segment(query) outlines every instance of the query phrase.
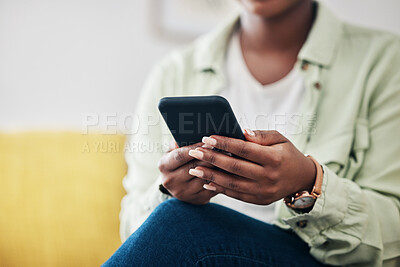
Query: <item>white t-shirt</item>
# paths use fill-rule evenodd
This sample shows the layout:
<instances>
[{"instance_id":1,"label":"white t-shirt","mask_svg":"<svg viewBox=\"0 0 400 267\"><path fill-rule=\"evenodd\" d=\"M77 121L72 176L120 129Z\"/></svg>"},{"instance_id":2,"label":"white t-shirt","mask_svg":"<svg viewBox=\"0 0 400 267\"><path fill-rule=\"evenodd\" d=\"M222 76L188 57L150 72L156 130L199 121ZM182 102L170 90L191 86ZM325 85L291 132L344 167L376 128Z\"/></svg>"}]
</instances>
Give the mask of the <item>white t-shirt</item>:
<instances>
[{"instance_id":1,"label":"white t-shirt","mask_svg":"<svg viewBox=\"0 0 400 267\"><path fill-rule=\"evenodd\" d=\"M300 74L297 69L293 69L290 73L280 80L271 84L265 85L260 84L252 75L248 69L242 54L239 32L237 30L232 36L228 48L226 60L227 86L220 94L228 99L237 118L242 128L247 128L261 130L277 130L286 137L290 139L295 132L298 121L300 108L304 99L305 91L304 82ZM271 222L275 217L274 204L263 206L246 203L220 194L212 199L212 202L220 204L265 222Z\"/></svg>"}]
</instances>

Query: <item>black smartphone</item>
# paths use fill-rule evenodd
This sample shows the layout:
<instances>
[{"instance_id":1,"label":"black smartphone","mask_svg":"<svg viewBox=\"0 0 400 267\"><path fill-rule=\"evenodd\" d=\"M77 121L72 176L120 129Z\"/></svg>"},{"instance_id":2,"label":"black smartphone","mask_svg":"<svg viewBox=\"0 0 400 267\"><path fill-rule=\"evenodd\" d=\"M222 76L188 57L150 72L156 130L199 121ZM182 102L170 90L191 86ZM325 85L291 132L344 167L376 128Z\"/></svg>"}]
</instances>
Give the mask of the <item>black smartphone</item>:
<instances>
[{"instance_id":1,"label":"black smartphone","mask_svg":"<svg viewBox=\"0 0 400 267\"><path fill-rule=\"evenodd\" d=\"M194 144L202 141L202 136L219 135L245 140L243 133L229 103L224 97L218 96L190 96L188 97L165 97L159 100L158 108L167 125L179 147Z\"/></svg>"}]
</instances>

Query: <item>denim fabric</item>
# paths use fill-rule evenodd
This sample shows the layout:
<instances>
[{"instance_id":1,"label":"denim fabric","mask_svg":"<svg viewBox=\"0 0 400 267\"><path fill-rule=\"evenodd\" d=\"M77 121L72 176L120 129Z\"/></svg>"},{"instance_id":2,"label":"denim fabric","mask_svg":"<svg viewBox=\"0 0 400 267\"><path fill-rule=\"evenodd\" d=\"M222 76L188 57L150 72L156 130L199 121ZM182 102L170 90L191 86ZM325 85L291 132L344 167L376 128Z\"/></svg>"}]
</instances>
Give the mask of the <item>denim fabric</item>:
<instances>
[{"instance_id":1,"label":"denim fabric","mask_svg":"<svg viewBox=\"0 0 400 267\"><path fill-rule=\"evenodd\" d=\"M182 202L176 199L170 199L159 205L138 230L131 235L103 266L235 266L326 266L316 261L309 253L309 246L294 234L283 230L277 227L257 220L217 204L209 204L202 206L197 206Z\"/></svg>"}]
</instances>

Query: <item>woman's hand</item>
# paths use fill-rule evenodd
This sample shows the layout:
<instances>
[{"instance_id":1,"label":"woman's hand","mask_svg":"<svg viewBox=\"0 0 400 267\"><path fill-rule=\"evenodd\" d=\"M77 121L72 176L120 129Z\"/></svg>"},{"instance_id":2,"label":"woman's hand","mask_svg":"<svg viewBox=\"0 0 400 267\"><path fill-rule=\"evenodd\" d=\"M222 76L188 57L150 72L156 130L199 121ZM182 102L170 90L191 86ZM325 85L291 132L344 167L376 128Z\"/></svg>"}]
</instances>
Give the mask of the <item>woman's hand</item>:
<instances>
[{"instance_id":1,"label":"woman's hand","mask_svg":"<svg viewBox=\"0 0 400 267\"><path fill-rule=\"evenodd\" d=\"M211 168L204 166L198 166L193 169L189 170L189 173L210 182L205 188L246 202L263 205L270 204L287 196L303 190L311 191L315 181L316 172L316 168L312 160L303 155L289 140L276 131L255 131L247 130L245 134L247 141L220 136L203 137L203 142L208 145L231 153L238 157L232 157L227 155L204 147L198 147L189 151L189 154L196 159L209 163L218 168Z\"/></svg>"},{"instance_id":2,"label":"woman's hand","mask_svg":"<svg viewBox=\"0 0 400 267\"><path fill-rule=\"evenodd\" d=\"M217 193L212 191L204 190L203 186L206 181L196 178L188 173L189 170L198 166L204 166L210 169L214 166L204 161L200 161L192 158L188 153L189 150L194 149L203 145L203 143L197 143L195 145L172 149L160 159L158 166L161 173L162 185L176 198L183 201L199 205L208 203L211 197L215 196Z\"/></svg>"}]
</instances>

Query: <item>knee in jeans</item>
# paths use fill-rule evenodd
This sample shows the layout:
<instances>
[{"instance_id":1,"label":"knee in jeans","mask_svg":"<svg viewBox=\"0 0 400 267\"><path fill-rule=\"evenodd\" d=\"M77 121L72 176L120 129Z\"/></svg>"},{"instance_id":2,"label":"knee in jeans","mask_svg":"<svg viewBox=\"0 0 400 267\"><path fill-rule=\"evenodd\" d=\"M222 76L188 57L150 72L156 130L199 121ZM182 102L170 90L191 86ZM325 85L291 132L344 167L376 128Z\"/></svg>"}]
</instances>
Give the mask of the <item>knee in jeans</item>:
<instances>
[{"instance_id":1,"label":"knee in jeans","mask_svg":"<svg viewBox=\"0 0 400 267\"><path fill-rule=\"evenodd\" d=\"M174 198L175 199L170 199L163 202L157 206L157 208L153 211L152 215L160 218L160 217L168 219L172 219L172 221L179 221L179 218L186 218L190 217L194 218L205 212L209 208L210 204L200 206L187 203Z\"/></svg>"},{"instance_id":2,"label":"knee in jeans","mask_svg":"<svg viewBox=\"0 0 400 267\"><path fill-rule=\"evenodd\" d=\"M159 204L154 211L154 213L172 214L176 214L177 212L181 212L182 210L190 208L191 205L189 204L174 198L165 201Z\"/></svg>"}]
</instances>

